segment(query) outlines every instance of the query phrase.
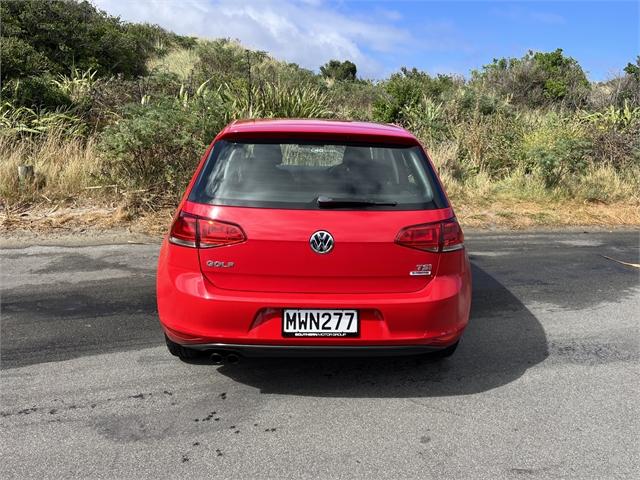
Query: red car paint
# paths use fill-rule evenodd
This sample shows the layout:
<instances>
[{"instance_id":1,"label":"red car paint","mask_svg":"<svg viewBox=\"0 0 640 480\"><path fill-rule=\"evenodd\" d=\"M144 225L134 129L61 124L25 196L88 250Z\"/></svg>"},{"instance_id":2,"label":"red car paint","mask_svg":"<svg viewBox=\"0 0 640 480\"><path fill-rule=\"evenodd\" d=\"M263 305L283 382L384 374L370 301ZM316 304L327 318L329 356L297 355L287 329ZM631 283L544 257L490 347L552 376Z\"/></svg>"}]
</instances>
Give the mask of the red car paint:
<instances>
[{"instance_id":1,"label":"red car paint","mask_svg":"<svg viewBox=\"0 0 640 480\"><path fill-rule=\"evenodd\" d=\"M185 347L232 349L265 345L283 347L419 347L444 348L456 343L468 323L471 293L470 266L453 210L447 201L443 208L406 210L331 209L321 210L258 208L197 203L189 200L189 195L215 144L222 141L256 141L357 142L361 144L420 146L414 135L396 126L367 123L314 120L261 120L230 123L214 140L203 157L178 207L174 224L175 236L180 237L180 228L185 228L184 238L189 239L189 230L198 226L200 247L208 241L216 243L218 231L232 244L211 248L199 248L163 241L158 264L157 295L159 317L169 342ZM284 308L323 309L354 309L359 312L360 328L357 337L284 337L282 328ZM331 231L336 245L328 254L319 255L309 247L310 235L319 230ZM430 264L431 274L412 276L411 272L420 264ZM453 240L453 251L447 251L447 231ZM425 246L429 235L435 235L434 247Z\"/></svg>"}]
</instances>

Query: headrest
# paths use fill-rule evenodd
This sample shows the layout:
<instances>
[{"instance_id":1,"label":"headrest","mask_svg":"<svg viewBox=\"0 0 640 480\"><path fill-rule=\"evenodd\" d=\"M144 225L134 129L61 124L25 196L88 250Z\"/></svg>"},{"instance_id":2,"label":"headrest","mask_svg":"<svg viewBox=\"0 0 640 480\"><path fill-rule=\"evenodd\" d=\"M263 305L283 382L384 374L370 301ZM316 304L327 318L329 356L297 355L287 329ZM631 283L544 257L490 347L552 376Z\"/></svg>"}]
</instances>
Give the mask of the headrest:
<instances>
[{"instance_id":1,"label":"headrest","mask_svg":"<svg viewBox=\"0 0 640 480\"><path fill-rule=\"evenodd\" d=\"M263 165L278 165L282 163L282 152L280 144L255 144L253 148L253 152L254 162L258 162Z\"/></svg>"},{"instance_id":2,"label":"headrest","mask_svg":"<svg viewBox=\"0 0 640 480\"><path fill-rule=\"evenodd\" d=\"M371 162L368 147L361 147L347 146L344 151L342 164L346 167L349 168L367 168Z\"/></svg>"}]
</instances>

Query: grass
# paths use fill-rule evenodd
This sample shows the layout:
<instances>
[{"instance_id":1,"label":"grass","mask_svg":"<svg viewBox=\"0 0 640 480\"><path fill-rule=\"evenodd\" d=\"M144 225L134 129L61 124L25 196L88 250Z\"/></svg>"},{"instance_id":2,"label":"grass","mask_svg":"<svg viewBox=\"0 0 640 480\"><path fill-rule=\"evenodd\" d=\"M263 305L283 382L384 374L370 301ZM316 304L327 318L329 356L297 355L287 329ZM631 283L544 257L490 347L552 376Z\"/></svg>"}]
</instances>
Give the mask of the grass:
<instances>
[{"instance_id":1,"label":"grass","mask_svg":"<svg viewBox=\"0 0 640 480\"><path fill-rule=\"evenodd\" d=\"M199 58L197 52L193 49L177 49L169 51L165 56L152 58L147 63L149 70L158 70L164 72L176 74L181 80L186 81L192 76L195 66Z\"/></svg>"},{"instance_id":2,"label":"grass","mask_svg":"<svg viewBox=\"0 0 640 480\"><path fill-rule=\"evenodd\" d=\"M101 164L93 138L70 138L62 135L58 132L54 131L34 139L25 138L19 139L0 135L0 195L6 204L29 201L39 196L57 200L87 196L87 190L99 184L98 178ZM19 165L33 165L35 173L34 177L26 182L19 182L18 169Z\"/></svg>"},{"instance_id":3,"label":"grass","mask_svg":"<svg viewBox=\"0 0 640 480\"><path fill-rule=\"evenodd\" d=\"M100 184L102 161L93 138L73 140L52 132L36 141L0 137L0 192L5 206L1 225L9 230L32 229L48 231L61 229L108 228L123 226L146 232L161 233L169 226L172 202L157 202L146 199L143 191L124 191ZM515 229L558 226L636 226L640 224L639 176L630 174L624 175L605 165L590 168L583 176L553 190L546 188L541 177L517 169L502 180L494 180L482 170L463 181L455 179L455 166L452 162L457 146L453 144L443 144L432 152L433 159L462 224L466 227L501 227ZM21 186L17 176L17 167L23 164L34 165L36 175L32 182ZM146 201L147 207L139 208Z\"/></svg>"}]
</instances>

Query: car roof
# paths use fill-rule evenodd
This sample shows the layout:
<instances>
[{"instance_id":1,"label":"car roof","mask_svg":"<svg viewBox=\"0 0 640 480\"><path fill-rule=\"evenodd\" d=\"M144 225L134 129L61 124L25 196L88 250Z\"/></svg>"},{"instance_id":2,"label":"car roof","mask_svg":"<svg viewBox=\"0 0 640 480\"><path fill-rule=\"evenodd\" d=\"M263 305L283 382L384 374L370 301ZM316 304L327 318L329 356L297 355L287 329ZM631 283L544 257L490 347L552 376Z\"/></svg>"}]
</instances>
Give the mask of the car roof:
<instances>
[{"instance_id":1,"label":"car roof","mask_svg":"<svg viewBox=\"0 0 640 480\"><path fill-rule=\"evenodd\" d=\"M415 137L404 129L396 125L368 122L332 120L312 119L255 119L234 121L222 130L216 139L244 139L251 138L264 139L290 137L309 139L345 140L371 142L410 144L419 144Z\"/></svg>"}]
</instances>

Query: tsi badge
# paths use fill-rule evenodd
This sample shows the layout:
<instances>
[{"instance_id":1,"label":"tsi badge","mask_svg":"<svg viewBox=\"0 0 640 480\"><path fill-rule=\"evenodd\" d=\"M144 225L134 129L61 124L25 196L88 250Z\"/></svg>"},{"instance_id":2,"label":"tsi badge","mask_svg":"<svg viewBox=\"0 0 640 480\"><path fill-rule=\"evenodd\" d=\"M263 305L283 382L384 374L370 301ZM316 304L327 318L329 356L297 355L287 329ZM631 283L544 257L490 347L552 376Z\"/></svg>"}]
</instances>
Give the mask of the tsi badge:
<instances>
[{"instance_id":1,"label":"tsi badge","mask_svg":"<svg viewBox=\"0 0 640 480\"><path fill-rule=\"evenodd\" d=\"M432 272L432 265L430 264L417 264L415 270L409 272L410 276L430 276Z\"/></svg>"},{"instance_id":2,"label":"tsi badge","mask_svg":"<svg viewBox=\"0 0 640 480\"><path fill-rule=\"evenodd\" d=\"M208 267L219 268L229 268L234 267L235 263L231 261L223 262L225 261L219 261L209 260L205 263Z\"/></svg>"}]
</instances>

